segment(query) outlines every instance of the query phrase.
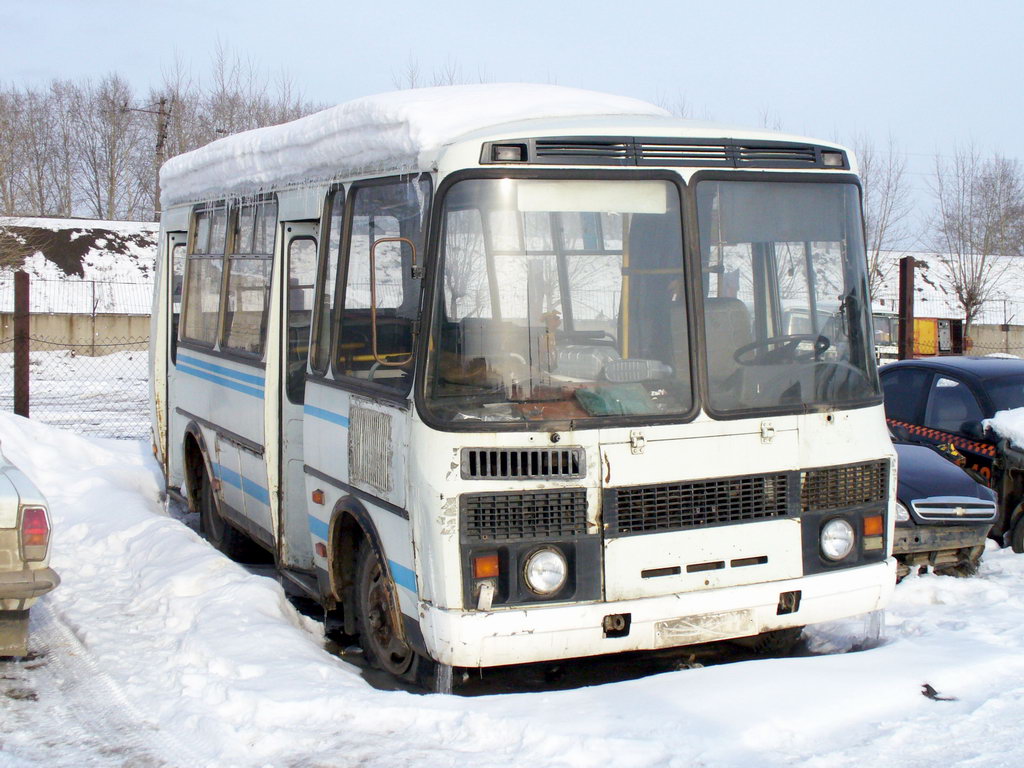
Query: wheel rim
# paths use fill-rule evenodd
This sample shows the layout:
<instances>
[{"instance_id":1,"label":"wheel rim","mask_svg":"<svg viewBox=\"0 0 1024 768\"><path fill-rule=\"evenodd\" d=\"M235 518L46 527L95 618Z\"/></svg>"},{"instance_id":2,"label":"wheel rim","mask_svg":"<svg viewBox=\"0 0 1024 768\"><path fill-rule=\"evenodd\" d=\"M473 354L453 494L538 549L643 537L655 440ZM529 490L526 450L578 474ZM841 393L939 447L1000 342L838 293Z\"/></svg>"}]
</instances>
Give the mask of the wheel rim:
<instances>
[{"instance_id":1,"label":"wheel rim","mask_svg":"<svg viewBox=\"0 0 1024 768\"><path fill-rule=\"evenodd\" d=\"M369 648L366 648L379 663L384 670L399 677L409 670L415 654L404 642L394 626L394 609L389 584L377 559L371 555L372 561L365 576L362 595L364 642Z\"/></svg>"}]
</instances>

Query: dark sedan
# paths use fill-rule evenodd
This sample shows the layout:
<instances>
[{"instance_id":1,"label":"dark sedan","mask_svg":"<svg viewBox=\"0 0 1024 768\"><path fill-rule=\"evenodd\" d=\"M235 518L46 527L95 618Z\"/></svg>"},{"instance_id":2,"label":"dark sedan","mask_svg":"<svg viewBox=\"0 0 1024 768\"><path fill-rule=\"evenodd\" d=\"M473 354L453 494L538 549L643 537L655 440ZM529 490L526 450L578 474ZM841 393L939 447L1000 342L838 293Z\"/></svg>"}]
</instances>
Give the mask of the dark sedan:
<instances>
[{"instance_id":1,"label":"dark sedan","mask_svg":"<svg viewBox=\"0 0 1024 768\"><path fill-rule=\"evenodd\" d=\"M1016 552L1024 552L1024 451L983 426L982 422L1003 410L1024 407L1024 360L978 357L936 357L895 362L883 367L880 372L884 391L886 416L891 428L904 438L931 445L952 445L962 457L961 463L995 490L999 498L999 513L989 535L1004 545L1011 544Z\"/></svg>"}]
</instances>

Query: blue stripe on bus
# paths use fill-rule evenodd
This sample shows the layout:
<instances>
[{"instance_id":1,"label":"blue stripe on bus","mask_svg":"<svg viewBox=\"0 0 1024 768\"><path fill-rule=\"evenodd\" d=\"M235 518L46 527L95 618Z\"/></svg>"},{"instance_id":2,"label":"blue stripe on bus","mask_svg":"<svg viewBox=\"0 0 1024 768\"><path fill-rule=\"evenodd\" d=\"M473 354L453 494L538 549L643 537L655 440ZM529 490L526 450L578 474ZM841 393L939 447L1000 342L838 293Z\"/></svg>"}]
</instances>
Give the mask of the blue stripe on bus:
<instances>
[{"instance_id":1,"label":"blue stripe on bus","mask_svg":"<svg viewBox=\"0 0 1024 768\"><path fill-rule=\"evenodd\" d=\"M269 491L257 483L218 463L212 462L213 467L218 478L264 504L269 506L270 502Z\"/></svg>"},{"instance_id":2,"label":"blue stripe on bus","mask_svg":"<svg viewBox=\"0 0 1024 768\"><path fill-rule=\"evenodd\" d=\"M309 526L311 533L326 542L328 540L329 530L328 524L309 514L308 518Z\"/></svg>"},{"instance_id":3,"label":"blue stripe on bus","mask_svg":"<svg viewBox=\"0 0 1024 768\"><path fill-rule=\"evenodd\" d=\"M201 370L195 369L181 363L181 358L179 358L179 362L176 367L178 371L202 379L210 381L214 383L252 396L262 400L265 392L215 375Z\"/></svg>"},{"instance_id":4,"label":"blue stripe on bus","mask_svg":"<svg viewBox=\"0 0 1024 768\"><path fill-rule=\"evenodd\" d=\"M179 354L178 359L188 364L229 378L263 387L264 385L264 378L259 376L242 372L203 360L185 355Z\"/></svg>"},{"instance_id":5,"label":"blue stripe on bus","mask_svg":"<svg viewBox=\"0 0 1024 768\"><path fill-rule=\"evenodd\" d=\"M308 404L304 406L304 413L329 422L337 424L343 427L348 428L350 424L349 418L340 414Z\"/></svg>"},{"instance_id":6,"label":"blue stripe on bus","mask_svg":"<svg viewBox=\"0 0 1024 768\"><path fill-rule=\"evenodd\" d=\"M392 560L388 560L393 580L398 585L416 594L418 593L416 579L414 571Z\"/></svg>"},{"instance_id":7,"label":"blue stripe on bus","mask_svg":"<svg viewBox=\"0 0 1024 768\"><path fill-rule=\"evenodd\" d=\"M390 559L388 561L392 577L396 585L403 587L418 595L416 577L414 571ZM327 541L329 534L329 528L328 524L309 514L308 522L311 533L318 538Z\"/></svg>"}]
</instances>

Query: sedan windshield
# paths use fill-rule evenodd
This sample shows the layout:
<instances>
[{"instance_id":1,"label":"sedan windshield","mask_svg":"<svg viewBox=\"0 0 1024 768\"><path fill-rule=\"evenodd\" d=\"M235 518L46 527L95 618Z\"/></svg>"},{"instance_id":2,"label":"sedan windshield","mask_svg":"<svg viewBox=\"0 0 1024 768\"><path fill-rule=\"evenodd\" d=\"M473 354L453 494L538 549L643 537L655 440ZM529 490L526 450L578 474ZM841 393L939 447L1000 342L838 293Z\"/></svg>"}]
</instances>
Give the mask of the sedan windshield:
<instances>
[{"instance_id":1,"label":"sedan windshield","mask_svg":"<svg viewBox=\"0 0 1024 768\"><path fill-rule=\"evenodd\" d=\"M701 181L697 190L703 281L705 337L711 411L718 413L849 405L879 397L879 391L870 340L870 319L858 190L854 184L745 181Z\"/></svg>"},{"instance_id":2,"label":"sedan windshield","mask_svg":"<svg viewBox=\"0 0 1024 768\"><path fill-rule=\"evenodd\" d=\"M445 198L442 213L440 282L436 290L426 389L426 404L435 417L449 423L571 421L608 417L673 415L688 412L692 404L679 193L675 184L659 180L503 179L468 179L452 185Z\"/></svg>"}]
</instances>

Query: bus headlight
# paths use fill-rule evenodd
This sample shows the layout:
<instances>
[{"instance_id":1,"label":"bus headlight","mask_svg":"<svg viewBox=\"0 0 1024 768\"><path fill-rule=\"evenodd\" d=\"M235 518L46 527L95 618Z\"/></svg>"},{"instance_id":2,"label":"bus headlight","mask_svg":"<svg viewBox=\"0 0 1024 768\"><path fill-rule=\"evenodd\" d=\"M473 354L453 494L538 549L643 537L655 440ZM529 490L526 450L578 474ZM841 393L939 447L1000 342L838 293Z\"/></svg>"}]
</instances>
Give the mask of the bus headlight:
<instances>
[{"instance_id":1,"label":"bus headlight","mask_svg":"<svg viewBox=\"0 0 1024 768\"><path fill-rule=\"evenodd\" d=\"M896 505L896 514L895 518L898 523L910 522L910 515L908 509L901 503L897 500Z\"/></svg>"},{"instance_id":2,"label":"bus headlight","mask_svg":"<svg viewBox=\"0 0 1024 768\"><path fill-rule=\"evenodd\" d=\"M567 562L562 553L553 548L544 547L535 551L528 556L523 567L523 575L525 583L532 592L539 595L550 595L557 592L565 585L567 577Z\"/></svg>"},{"instance_id":3,"label":"bus headlight","mask_svg":"<svg viewBox=\"0 0 1024 768\"><path fill-rule=\"evenodd\" d=\"M841 560L848 556L854 547L855 539L855 533L851 523L841 518L835 518L826 523L821 529L820 540L820 546L823 555L830 560L835 561Z\"/></svg>"}]
</instances>

